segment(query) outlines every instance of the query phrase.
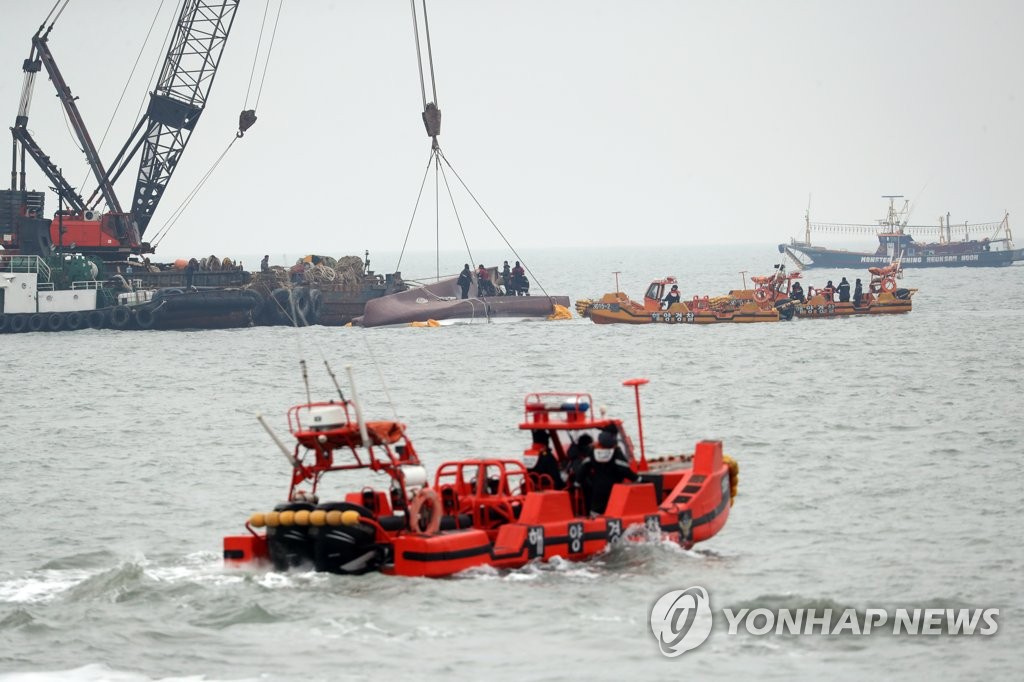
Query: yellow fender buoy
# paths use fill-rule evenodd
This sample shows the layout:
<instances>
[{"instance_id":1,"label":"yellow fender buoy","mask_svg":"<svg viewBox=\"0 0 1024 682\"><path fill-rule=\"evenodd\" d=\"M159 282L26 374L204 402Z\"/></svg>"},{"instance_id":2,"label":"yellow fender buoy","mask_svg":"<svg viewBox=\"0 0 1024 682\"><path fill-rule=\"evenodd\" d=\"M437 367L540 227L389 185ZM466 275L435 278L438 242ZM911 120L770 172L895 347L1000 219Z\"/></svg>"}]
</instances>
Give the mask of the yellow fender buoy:
<instances>
[{"instance_id":1,"label":"yellow fender buoy","mask_svg":"<svg viewBox=\"0 0 1024 682\"><path fill-rule=\"evenodd\" d=\"M554 312L547 317L548 320L559 320L572 319L572 314L568 308L559 304L554 304Z\"/></svg>"},{"instance_id":2,"label":"yellow fender buoy","mask_svg":"<svg viewBox=\"0 0 1024 682\"><path fill-rule=\"evenodd\" d=\"M254 513L250 516L249 523L254 527L260 528L266 525L265 515L262 513L256 512L258 513Z\"/></svg>"}]
</instances>

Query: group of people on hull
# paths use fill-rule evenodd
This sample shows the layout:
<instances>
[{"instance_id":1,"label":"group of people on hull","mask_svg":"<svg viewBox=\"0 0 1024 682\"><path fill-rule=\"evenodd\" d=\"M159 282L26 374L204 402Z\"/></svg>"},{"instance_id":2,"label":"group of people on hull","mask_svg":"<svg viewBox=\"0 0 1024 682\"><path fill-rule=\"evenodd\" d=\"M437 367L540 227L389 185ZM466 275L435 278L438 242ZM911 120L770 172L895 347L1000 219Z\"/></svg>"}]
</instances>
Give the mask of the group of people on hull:
<instances>
[{"instance_id":1,"label":"group of people on hull","mask_svg":"<svg viewBox=\"0 0 1024 682\"><path fill-rule=\"evenodd\" d=\"M838 286L834 285L832 280L828 281L825 287L818 291L827 301L835 302L838 295L838 302L845 303L851 301L850 283L843 276ZM799 281L793 281L790 291L790 299L804 303L806 299L802 286ZM856 278L852 298L853 306L859 306L863 298L863 291L861 279Z\"/></svg>"},{"instance_id":2,"label":"group of people on hull","mask_svg":"<svg viewBox=\"0 0 1024 682\"><path fill-rule=\"evenodd\" d=\"M477 297L498 296L529 296L529 281L525 274L525 270L521 265L519 261L515 261L515 266L511 268L507 259L498 274L502 281L502 290L498 289L491 277L490 271L481 263L476 270L477 292ZM462 299L467 299L474 276L469 264L466 263L458 278L457 283L460 288Z\"/></svg>"},{"instance_id":3,"label":"group of people on hull","mask_svg":"<svg viewBox=\"0 0 1024 682\"><path fill-rule=\"evenodd\" d=\"M550 433L542 429L533 431L533 444L524 454L524 463L537 489L568 490L572 496L574 507L577 513L594 516L605 512L614 485L627 480L634 481L639 477L633 470L627 457L618 445L619 439L618 428L611 423L599 432L596 447L593 437L586 433L582 434L568 448L562 461L550 448Z\"/></svg>"}]
</instances>

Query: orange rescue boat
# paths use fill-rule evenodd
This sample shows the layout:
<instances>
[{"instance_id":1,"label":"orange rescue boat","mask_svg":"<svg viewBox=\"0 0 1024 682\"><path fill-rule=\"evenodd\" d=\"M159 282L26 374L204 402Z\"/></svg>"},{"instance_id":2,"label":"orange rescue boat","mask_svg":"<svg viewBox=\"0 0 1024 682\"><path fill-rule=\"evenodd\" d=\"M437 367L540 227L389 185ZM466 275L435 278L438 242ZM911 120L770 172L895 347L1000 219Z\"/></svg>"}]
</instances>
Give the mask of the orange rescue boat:
<instances>
[{"instance_id":1,"label":"orange rescue boat","mask_svg":"<svg viewBox=\"0 0 1024 682\"><path fill-rule=\"evenodd\" d=\"M270 511L253 514L246 523L246 534L224 537L224 559L228 563L270 562L278 571L301 565L343 575L373 571L406 576L447 576L479 565L514 569L534 560L586 560L622 539L639 535L671 539L686 548L712 537L725 525L737 486L738 466L723 453L720 441L700 441L692 454L648 461L644 454L638 388L648 380L635 378L624 383L635 389L641 438L639 458L620 420L593 415L591 395L580 393L532 393L526 397L520 429L547 432L559 465L568 465L569 450L584 435L615 433L614 445L606 436L594 441L613 448L635 474L636 481L613 485L603 514L586 514L570 472L561 482L528 470L521 459L484 458L455 460L442 464L430 482L403 425L396 422L362 422L357 402L344 400L296 405L288 413L289 430L296 441L292 452L278 442L292 466L288 498ZM359 471L363 485L341 496L323 482L338 473ZM372 473L383 479L383 486L369 484ZM599 447L592 456L602 461Z\"/></svg>"},{"instance_id":2,"label":"orange rescue boat","mask_svg":"<svg viewBox=\"0 0 1024 682\"><path fill-rule=\"evenodd\" d=\"M714 298L694 296L690 299L666 300L672 285L678 290L678 283L675 277L671 276L653 280L647 289L642 303L634 302L621 292L605 294L600 300L589 304L586 314L597 324L623 323L628 324L649 324L654 323L677 324L700 324L774 322L788 318L785 310L780 312L770 301L738 300L728 296Z\"/></svg>"}]
</instances>

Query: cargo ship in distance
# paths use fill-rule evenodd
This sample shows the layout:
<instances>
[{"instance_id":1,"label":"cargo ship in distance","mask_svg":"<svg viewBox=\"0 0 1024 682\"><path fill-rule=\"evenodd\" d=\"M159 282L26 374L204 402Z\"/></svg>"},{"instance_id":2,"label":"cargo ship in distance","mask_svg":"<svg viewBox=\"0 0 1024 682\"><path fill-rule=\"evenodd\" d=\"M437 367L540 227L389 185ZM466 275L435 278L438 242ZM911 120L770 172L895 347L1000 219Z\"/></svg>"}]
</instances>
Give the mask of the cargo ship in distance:
<instances>
[{"instance_id":1,"label":"cargo ship in distance","mask_svg":"<svg viewBox=\"0 0 1024 682\"><path fill-rule=\"evenodd\" d=\"M936 267L980 267L1007 266L1024 259L1024 249L1015 249L1008 220L1008 213L998 222L952 225L948 213L938 226L912 226L907 224L909 216L909 201L904 200L902 209L897 209L896 201L904 198L899 195L885 195L889 202L888 214L875 225L831 223L812 223L808 212L805 216L805 233L803 241L793 238L790 243L778 245L779 252L787 256L800 268L837 268L858 269L874 266L883 267L898 259L904 268ZM859 252L811 245L811 232L845 234L875 234L880 242L875 252ZM935 235L937 242L918 242L912 235ZM972 234L985 236L972 238Z\"/></svg>"}]
</instances>

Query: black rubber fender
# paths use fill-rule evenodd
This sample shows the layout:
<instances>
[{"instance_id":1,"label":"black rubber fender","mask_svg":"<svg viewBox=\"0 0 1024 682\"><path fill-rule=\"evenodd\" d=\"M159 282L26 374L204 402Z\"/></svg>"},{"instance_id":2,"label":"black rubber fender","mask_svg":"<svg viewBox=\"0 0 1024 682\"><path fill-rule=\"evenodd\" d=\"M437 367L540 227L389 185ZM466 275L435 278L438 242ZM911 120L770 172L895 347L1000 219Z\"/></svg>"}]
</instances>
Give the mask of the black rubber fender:
<instances>
[{"instance_id":1,"label":"black rubber fender","mask_svg":"<svg viewBox=\"0 0 1024 682\"><path fill-rule=\"evenodd\" d=\"M141 329L147 330L153 328L155 324L157 315L154 309L149 307L141 307L137 309L136 308L134 316L136 325Z\"/></svg>"},{"instance_id":2,"label":"black rubber fender","mask_svg":"<svg viewBox=\"0 0 1024 682\"><path fill-rule=\"evenodd\" d=\"M4 333L8 331L9 326L9 322L11 318L9 314L0 313L0 333Z\"/></svg>"},{"instance_id":3,"label":"black rubber fender","mask_svg":"<svg viewBox=\"0 0 1024 682\"><path fill-rule=\"evenodd\" d=\"M297 318L297 326L306 326L312 324L310 320L311 303L309 289L305 287L301 287L292 290L292 295L294 298L294 307Z\"/></svg>"},{"instance_id":4,"label":"black rubber fender","mask_svg":"<svg viewBox=\"0 0 1024 682\"><path fill-rule=\"evenodd\" d=\"M320 318L322 314L324 301L322 292L318 289L309 289L309 293L310 309L307 322L311 325L319 324Z\"/></svg>"},{"instance_id":5,"label":"black rubber fender","mask_svg":"<svg viewBox=\"0 0 1024 682\"><path fill-rule=\"evenodd\" d=\"M28 330L34 332L42 331L46 326L47 316L40 313L30 315L28 322Z\"/></svg>"},{"instance_id":6,"label":"black rubber fender","mask_svg":"<svg viewBox=\"0 0 1024 682\"><path fill-rule=\"evenodd\" d=\"M119 305L112 308L109 315L109 322L111 326L116 329L126 329L132 318L131 312L128 307Z\"/></svg>"},{"instance_id":7,"label":"black rubber fender","mask_svg":"<svg viewBox=\"0 0 1024 682\"><path fill-rule=\"evenodd\" d=\"M8 327L11 333L22 333L28 328L29 316L22 314L16 314L11 316L8 325Z\"/></svg>"},{"instance_id":8,"label":"black rubber fender","mask_svg":"<svg viewBox=\"0 0 1024 682\"><path fill-rule=\"evenodd\" d=\"M64 326L65 322L65 318L63 314L58 312L52 312L46 318L46 330L53 332L60 331Z\"/></svg>"},{"instance_id":9,"label":"black rubber fender","mask_svg":"<svg viewBox=\"0 0 1024 682\"><path fill-rule=\"evenodd\" d=\"M88 312L86 315L86 322L87 326L93 329L100 329L107 325L107 317L103 310L96 309Z\"/></svg>"},{"instance_id":10,"label":"black rubber fender","mask_svg":"<svg viewBox=\"0 0 1024 682\"><path fill-rule=\"evenodd\" d=\"M82 328L85 324L85 317L81 311L71 311L65 314L65 329L72 331L76 331Z\"/></svg>"},{"instance_id":11,"label":"black rubber fender","mask_svg":"<svg viewBox=\"0 0 1024 682\"><path fill-rule=\"evenodd\" d=\"M269 304L272 308L274 318L277 323L282 324L291 324L291 293L289 289L283 287L273 291L272 296L272 300Z\"/></svg>"}]
</instances>

